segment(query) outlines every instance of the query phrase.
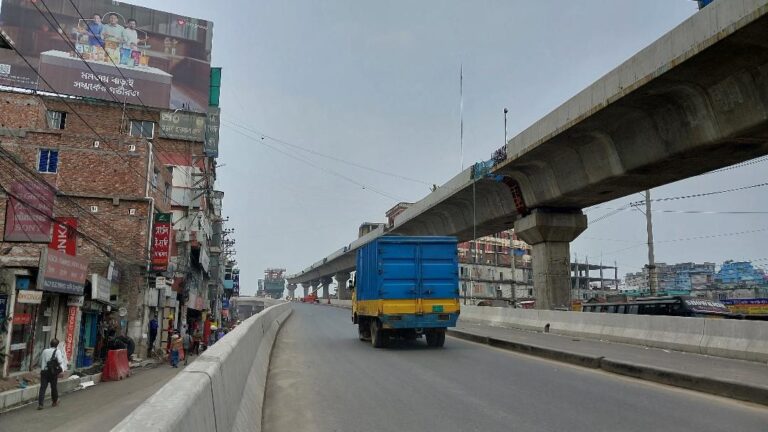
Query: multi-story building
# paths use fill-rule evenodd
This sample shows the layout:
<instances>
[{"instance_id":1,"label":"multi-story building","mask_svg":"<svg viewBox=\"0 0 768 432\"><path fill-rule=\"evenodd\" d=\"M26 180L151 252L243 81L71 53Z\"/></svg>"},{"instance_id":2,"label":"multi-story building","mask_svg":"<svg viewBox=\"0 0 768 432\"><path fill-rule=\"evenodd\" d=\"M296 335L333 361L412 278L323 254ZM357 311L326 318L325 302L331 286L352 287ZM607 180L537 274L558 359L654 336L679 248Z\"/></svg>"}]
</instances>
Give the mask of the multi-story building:
<instances>
[{"instance_id":1,"label":"multi-story building","mask_svg":"<svg viewBox=\"0 0 768 432\"><path fill-rule=\"evenodd\" d=\"M210 275L212 223L221 214L210 204L215 173L215 159L205 154L202 141L166 137L162 128L164 111L89 99L68 98L4 91L0 96L0 230L4 235L0 250L0 312L11 317L8 332L0 336L0 352L9 359L3 365L3 375L31 370L37 363L41 351L52 336L66 341L69 359L75 367L87 367L98 359L95 342L109 335L125 335L135 340L138 356L146 353L146 330L149 319L156 315L176 328L182 326L188 310L215 311L219 308ZM38 286L42 251L56 245L51 241L51 231L65 252L83 262L88 279L83 285L61 289ZM166 226L162 226L164 215L170 215Z\"/></svg>"},{"instance_id":2,"label":"multi-story building","mask_svg":"<svg viewBox=\"0 0 768 432\"><path fill-rule=\"evenodd\" d=\"M766 283L766 273L754 267L751 262L729 261L724 262L715 276L715 280L720 284L725 285L760 285Z\"/></svg>"}]
</instances>

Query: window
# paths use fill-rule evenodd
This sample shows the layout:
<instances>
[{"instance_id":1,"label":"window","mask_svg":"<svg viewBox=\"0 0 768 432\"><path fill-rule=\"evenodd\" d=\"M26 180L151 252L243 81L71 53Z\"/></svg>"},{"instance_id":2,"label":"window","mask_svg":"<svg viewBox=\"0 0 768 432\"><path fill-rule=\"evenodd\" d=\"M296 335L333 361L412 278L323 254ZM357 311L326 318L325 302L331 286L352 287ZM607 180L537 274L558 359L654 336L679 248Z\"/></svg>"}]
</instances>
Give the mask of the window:
<instances>
[{"instance_id":1,"label":"window","mask_svg":"<svg viewBox=\"0 0 768 432\"><path fill-rule=\"evenodd\" d=\"M58 150L40 149L38 155L38 171L42 173L57 173L58 157Z\"/></svg>"},{"instance_id":2,"label":"window","mask_svg":"<svg viewBox=\"0 0 768 432\"><path fill-rule=\"evenodd\" d=\"M171 190L171 185L167 183L165 185L164 197L164 201L166 204L170 202Z\"/></svg>"},{"instance_id":3,"label":"window","mask_svg":"<svg viewBox=\"0 0 768 432\"><path fill-rule=\"evenodd\" d=\"M154 189L157 189L159 173L160 172L156 169L153 171L152 180L151 182Z\"/></svg>"},{"instance_id":4,"label":"window","mask_svg":"<svg viewBox=\"0 0 768 432\"><path fill-rule=\"evenodd\" d=\"M130 123L130 128L129 135L135 137L142 137L150 139L153 138L154 130L155 123L151 121L131 120Z\"/></svg>"},{"instance_id":5,"label":"window","mask_svg":"<svg viewBox=\"0 0 768 432\"><path fill-rule=\"evenodd\" d=\"M52 129L65 129L66 117L67 113L58 111L47 111L46 115L48 127Z\"/></svg>"}]
</instances>

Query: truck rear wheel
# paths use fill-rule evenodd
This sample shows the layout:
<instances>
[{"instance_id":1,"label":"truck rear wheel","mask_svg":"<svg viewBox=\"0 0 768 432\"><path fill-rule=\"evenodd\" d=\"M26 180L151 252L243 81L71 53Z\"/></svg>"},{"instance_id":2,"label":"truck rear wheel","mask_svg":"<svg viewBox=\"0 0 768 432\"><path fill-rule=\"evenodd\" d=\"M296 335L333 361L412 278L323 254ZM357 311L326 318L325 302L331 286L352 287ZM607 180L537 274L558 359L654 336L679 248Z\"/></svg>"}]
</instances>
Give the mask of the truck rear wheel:
<instances>
[{"instance_id":1,"label":"truck rear wheel","mask_svg":"<svg viewBox=\"0 0 768 432\"><path fill-rule=\"evenodd\" d=\"M433 347L443 347L445 342L445 329L434 329L426 332L426 338L428 346Z\"/></svg>"},{"instance_id":2,"label":"truck rear wheel","mask_svg":"<svg viewBox=\"0 0 768 432\"><path fill-rule=\"evenodd\" d=\"M382 348L386 346L387 337L384 332L380 327L380 325L376 319L372 319L370 326L370 331L372 346L375 348Z\"/></svg>"},{"instance_id":3,"label":"truck rear wheel","mask_svg":"<svg viewBox=\"0 0 768 432\"><path fill-rule=\"evenodd\" d=\"M358 323L358 329L359 339L362 341L366 341L370 339L371 338L371 334L369 324L364 320L360 320Z\"/></svg>"}]
</instances>

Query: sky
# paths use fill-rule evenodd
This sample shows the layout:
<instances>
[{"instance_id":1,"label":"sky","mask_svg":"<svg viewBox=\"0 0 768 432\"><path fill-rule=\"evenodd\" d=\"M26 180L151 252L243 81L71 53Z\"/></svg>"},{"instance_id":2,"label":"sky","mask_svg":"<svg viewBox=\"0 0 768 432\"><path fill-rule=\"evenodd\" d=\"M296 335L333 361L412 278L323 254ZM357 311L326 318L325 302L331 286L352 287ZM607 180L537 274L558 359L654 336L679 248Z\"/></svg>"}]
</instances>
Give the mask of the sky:
<instances>
[{"instance_id":1,"label":"sky","mask_svg":"<svg viewBox=\"0 0 768 432\"><path fill-rule=\"evenodd\" d=\"M471 2L456 0L387 1L343 0L225 0L215 3L205 0L164 0L162 10L214 21L212 65L223 67L221 106L223 111L217 188L225 192L224 212L235 231L237 259L241 272L241 294L252 294L266 267L282 267L294 274L355 239L362 221L384 222L384 212L398 201L416 201L427 196L431 184L443 184L471 163L487 159L504 141L503 108L509 108L508 138L514 136L696 12L694 0L490 0ZM765 214L719 213L768 211L765 187L705 197L655 203L653 215L657 262L716 261L768 258L768 219ZM591 225L571 246L571 254L580 261L618 263L620 274L639 271L647 261L645 217L637 210L625 210L601 220L596 219L643 197L635 195L586 209ZM651 190L653 198L673 197L765 183L766 162L697 177ZM460 103L458 70L463 67L463 153L459 136ZM133 0L133 4L158 8L157 1ZM670 211L699 211L708 213L675 213Z\"/></svg>"}]
</instances>

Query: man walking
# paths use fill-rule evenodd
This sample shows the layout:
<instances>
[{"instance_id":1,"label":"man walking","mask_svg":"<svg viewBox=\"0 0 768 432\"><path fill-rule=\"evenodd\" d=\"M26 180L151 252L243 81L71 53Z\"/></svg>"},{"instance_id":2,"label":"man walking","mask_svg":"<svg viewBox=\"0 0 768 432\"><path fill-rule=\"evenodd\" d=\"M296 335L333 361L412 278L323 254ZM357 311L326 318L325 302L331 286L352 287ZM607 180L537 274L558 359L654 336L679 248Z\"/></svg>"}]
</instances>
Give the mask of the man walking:
<instances>
[{"instance_id":1,"label":"man walking","mask_svg":"<svg viewBox=\"0 0 768 432\"><path fill-rule=\"evenodd\" d=\"M58 406L58 396L57 381L59 376L62 372L67 370L67 361L62 352L58 349L59 341L55 338L50 341L50 348L43 350L41 357L41 375L38 402L38 410L42 410L44 406L45 393L49 383L51 387L51 391L52 407Z\"/></svg>"},{"instance_id":2,"label":"man walking","mask_svg":"<svg viewBox=\"0 0 768 432\"><path fill-rule=\"evenodd\" d=\"M158 331L158 322L156 316L153 316L149 323L149 340L148 357L151 357Z\"/></svg>"}]
</instances>

